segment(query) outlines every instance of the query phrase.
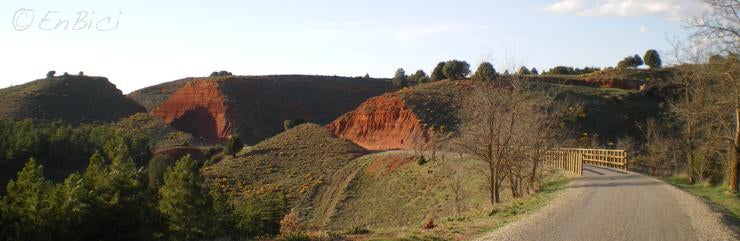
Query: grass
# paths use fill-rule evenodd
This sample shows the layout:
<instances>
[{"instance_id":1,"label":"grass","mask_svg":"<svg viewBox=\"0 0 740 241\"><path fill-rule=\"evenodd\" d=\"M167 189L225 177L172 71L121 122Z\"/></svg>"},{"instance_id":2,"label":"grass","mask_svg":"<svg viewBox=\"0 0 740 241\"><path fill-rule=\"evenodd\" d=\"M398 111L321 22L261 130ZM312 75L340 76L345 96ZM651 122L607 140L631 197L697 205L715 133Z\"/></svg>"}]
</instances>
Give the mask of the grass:
<instances>
[{"instance_id":1,"label":"grass","mask_svg":"<svg viewBox=\"0 0 740 241\"><path fill-rule=\"evenodd\" d=\"M370 230L370 234L350 236L352 240L466 240L491 231L506 224L514 221L546 205L568 181L559 171L548 169L544 184L538 193L522 199L512 199L508 191L502 191L504 202L497 207L495 213L491 213L492 208L487 193L482 187L486 179L477 162L451 159L445 161L454 163L455 167L451 167L440 160L435 160L420 166L411 158L406 164L398 165L398 162L388 161L394 157L403 159L403 155L396 153L380 153L361 157L355 161L366 162L366 168L357 175L346 191L346 197L337 208L337 213L332 218L329 228L341 230L345 227L362 225ZM464 186L463 213L455 214L450 183L450 178L445 171L452 168L462 172ZM394 168L390 171L386 168L377 168L377 161L382 161ZM437 227L426 230L421 227L431 219Z\"/></svg>"},{"instance_id":2,"label":"grass","mask_svg":"<svg viewBox=\"0 0 740 241\"><path fill-rule=\"evenodd\" d=\"M690 184L687 177L681 176L670 176L660 178L664 181L690 193L714 204L733 216L735 220L740 220L740 194L733 194L728 192L725 185L714 186L703 184Z\"/></svg>"}]
</instances>

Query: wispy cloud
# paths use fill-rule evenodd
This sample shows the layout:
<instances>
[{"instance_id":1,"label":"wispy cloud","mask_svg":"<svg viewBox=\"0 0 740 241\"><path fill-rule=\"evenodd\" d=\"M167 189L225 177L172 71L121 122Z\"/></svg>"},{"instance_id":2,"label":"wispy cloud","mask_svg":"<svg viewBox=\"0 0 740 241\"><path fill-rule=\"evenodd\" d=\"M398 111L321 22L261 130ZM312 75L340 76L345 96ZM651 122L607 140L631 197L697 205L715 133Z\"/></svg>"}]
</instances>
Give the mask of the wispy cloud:
<instances>
[{"instance_id":1,"label":"wispy cloud","mask_svg":"<svg viewBox=\"0 0 740 241\"><path fill-rule=\"evenodd\" d=\"M695 0L593 0L589 1L585 0L560 0L560 1L540 7L542 11L559 14L576 14L582 16L615 16L619 17L632 16L656 16L671 20L679 20L698 15L706 10L706 6L701 1Z\"/></svg>"}]
</instances>

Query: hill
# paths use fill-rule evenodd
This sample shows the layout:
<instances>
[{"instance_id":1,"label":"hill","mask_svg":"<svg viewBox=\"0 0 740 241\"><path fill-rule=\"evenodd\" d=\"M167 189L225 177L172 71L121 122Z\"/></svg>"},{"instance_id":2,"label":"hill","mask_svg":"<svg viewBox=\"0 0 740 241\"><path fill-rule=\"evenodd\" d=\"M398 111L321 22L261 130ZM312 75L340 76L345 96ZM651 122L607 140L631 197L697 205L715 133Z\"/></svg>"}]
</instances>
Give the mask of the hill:
<instances>
[{"instance_id":1,"label":"hill","mask_svg":"<svg viewBox=\"0 0 740 241\"><path fill-rule=\"evenodd\" d=\"M29 118L53 120L62 120L73 123L104 121L109 122L140 112L144 112L145 108L125 96L105 77L75 76L70 75L36 80L22 85L0 89L0 118L13 119L22 119Z\"/></svg>"},{"instance_id":2,"label":"hill","mask_svg":"<svg viewBox=\"0 0 740 241\"><path fill-rule=\"evenodd\" d=\"M255 145L244 149L234 157L228 157L222 161L205 168L204 173L213 181L225 187L233 196L242 197L250 195L259 195L269 192L278 191L285 192L291 201L299 210L303 214L310 213L313 207L312 200L320 186L325 185L327 178L356 158L366 153L364 149L350 142L336 138L323 127L313 124L303 124L265 140Z\"/></svg>"},{"instance_id":3,"label":"hill","mask_svg":"<svg viewBox=\"0 0 740 241\"><path fill-rule=\"evenodd\" d=\"M290 119L301 119L312 123L327 124L343 113L351 110L370 97L396 90L388 81L381 79L352 78L327 76L282 75L280 76L230 76L195 78L186 83L158 106L152 110L152 114L179 130L190 133L211 143L221 142L233 133L239 134L244 143L253 144L283 131L283 121ZM151 99L160 98L167 94L151 95Z\"/></svg>"},{"instance_id":4,"label":"hill","mask_svg":"<svg viewBox=\"0 0 740 241\"><path fill-rule=\"evenodd\" d=\"M152 86L137 90L130 93L127 96L146 108L148 111L152 111L163 102L167 100L171 94L172 94L189 82L199 79L197 78L185 78L178 80L167 82Z\"/></svg>"},{"instance_id":5,"label":"hill","mask_svg":"<svg viewBox=\"0 0 740 241\"><path fill-rule=\"evenodd\" d=\"M449 81L445 80L421 85L369 99L354 110L345 114L326 126L338 137L352 141L370 150L411 149L418 143L426 143L432 139L431 129L455 133L458 123L457 111L461 108L460 102L475 85L473 81ZM641 140L637 123L659 115L662 99L656 96L645 95L637 90L629 90L536 82L532 82L531 91L539 92L556 96L556 103L568 106L579 106L582 110L567 123L574 137L597 137L601 144L616 143L617 139L626 135Z\"/></svg>"},{"instance_id":6,"label":"hill","mask_svg":"<svg viewBox=\"0 0 740 241\"><path fill-rule=\"evenodd\" d=\"M134 133L148 137L152 146L152 150L157 150L177 146L204 145L203 141L196 138L189 134L177 130L166 124L162 121L146 113L138 113L122 119L111 124L112 127L118 130L130 133Z\"/></svg>"}]
</instances>

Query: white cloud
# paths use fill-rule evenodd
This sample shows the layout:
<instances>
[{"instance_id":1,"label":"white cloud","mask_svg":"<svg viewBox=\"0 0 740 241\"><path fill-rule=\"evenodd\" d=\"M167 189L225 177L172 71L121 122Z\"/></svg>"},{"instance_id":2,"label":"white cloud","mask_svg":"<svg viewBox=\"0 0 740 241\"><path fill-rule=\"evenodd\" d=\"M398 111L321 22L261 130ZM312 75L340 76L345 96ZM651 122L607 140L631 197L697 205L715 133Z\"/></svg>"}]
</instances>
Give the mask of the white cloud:
<instances>
[{"instance_id":1,"label":"white cloud","mask_svg":"<svg viewBox=\"0 0 740 241\"><path fill-rule=\"evenodd\" d=\"M658 16L670 20L679 20L698 15L707 9L703 2L696 0L592 0L588 1L584 0L562 0L545 6L542 9L547 12L562 14L576 14L582 16L615 16L619 17L630 16Z\"/></svg>"},{"instance_id":2,"label":"white cloud","mask_svg":"<svg viewBox=\"0 0 740 241\"><path fill-rule=\"evenodd\" d=\"M639 30L641 33L645 33L649 31L648 27L644 26L640 26Z\"/></svg>"},{"instance_id":3,"label":"white cloud","mask_svg":"<svg viewBox=\"0 0 740 241\"><path fill-rule=\"evenodd\" d=\"M583 5L582 0L562 0L562 1L549 5L544 8L545 11L555 13L566 13L576 11L582 8Z\"/></svg>"}]
</instances>

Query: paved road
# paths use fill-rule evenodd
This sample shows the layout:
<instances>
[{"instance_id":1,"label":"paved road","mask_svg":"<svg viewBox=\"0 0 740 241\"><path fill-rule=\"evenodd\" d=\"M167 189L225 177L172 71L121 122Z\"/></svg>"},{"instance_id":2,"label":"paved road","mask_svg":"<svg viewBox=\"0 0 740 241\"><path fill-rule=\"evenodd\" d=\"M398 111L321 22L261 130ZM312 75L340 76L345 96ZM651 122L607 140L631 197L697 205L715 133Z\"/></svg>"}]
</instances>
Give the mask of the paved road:
<instances>
[{"instance_id":1,"label":"paved road","mask_svg":"<svg viewBox=\"0 0 740 241\"><path fill-rule=\"evenodd\" d=\"M700 200L659 180L630 172L587 166L584 170L584 176L577 178L569 184L567 189L547 206L535 213L483 237L478 240L669 240L673 241L684 240L739 240L736 234L721 222L721 217Z\"/></svg>"}]
</instances>

